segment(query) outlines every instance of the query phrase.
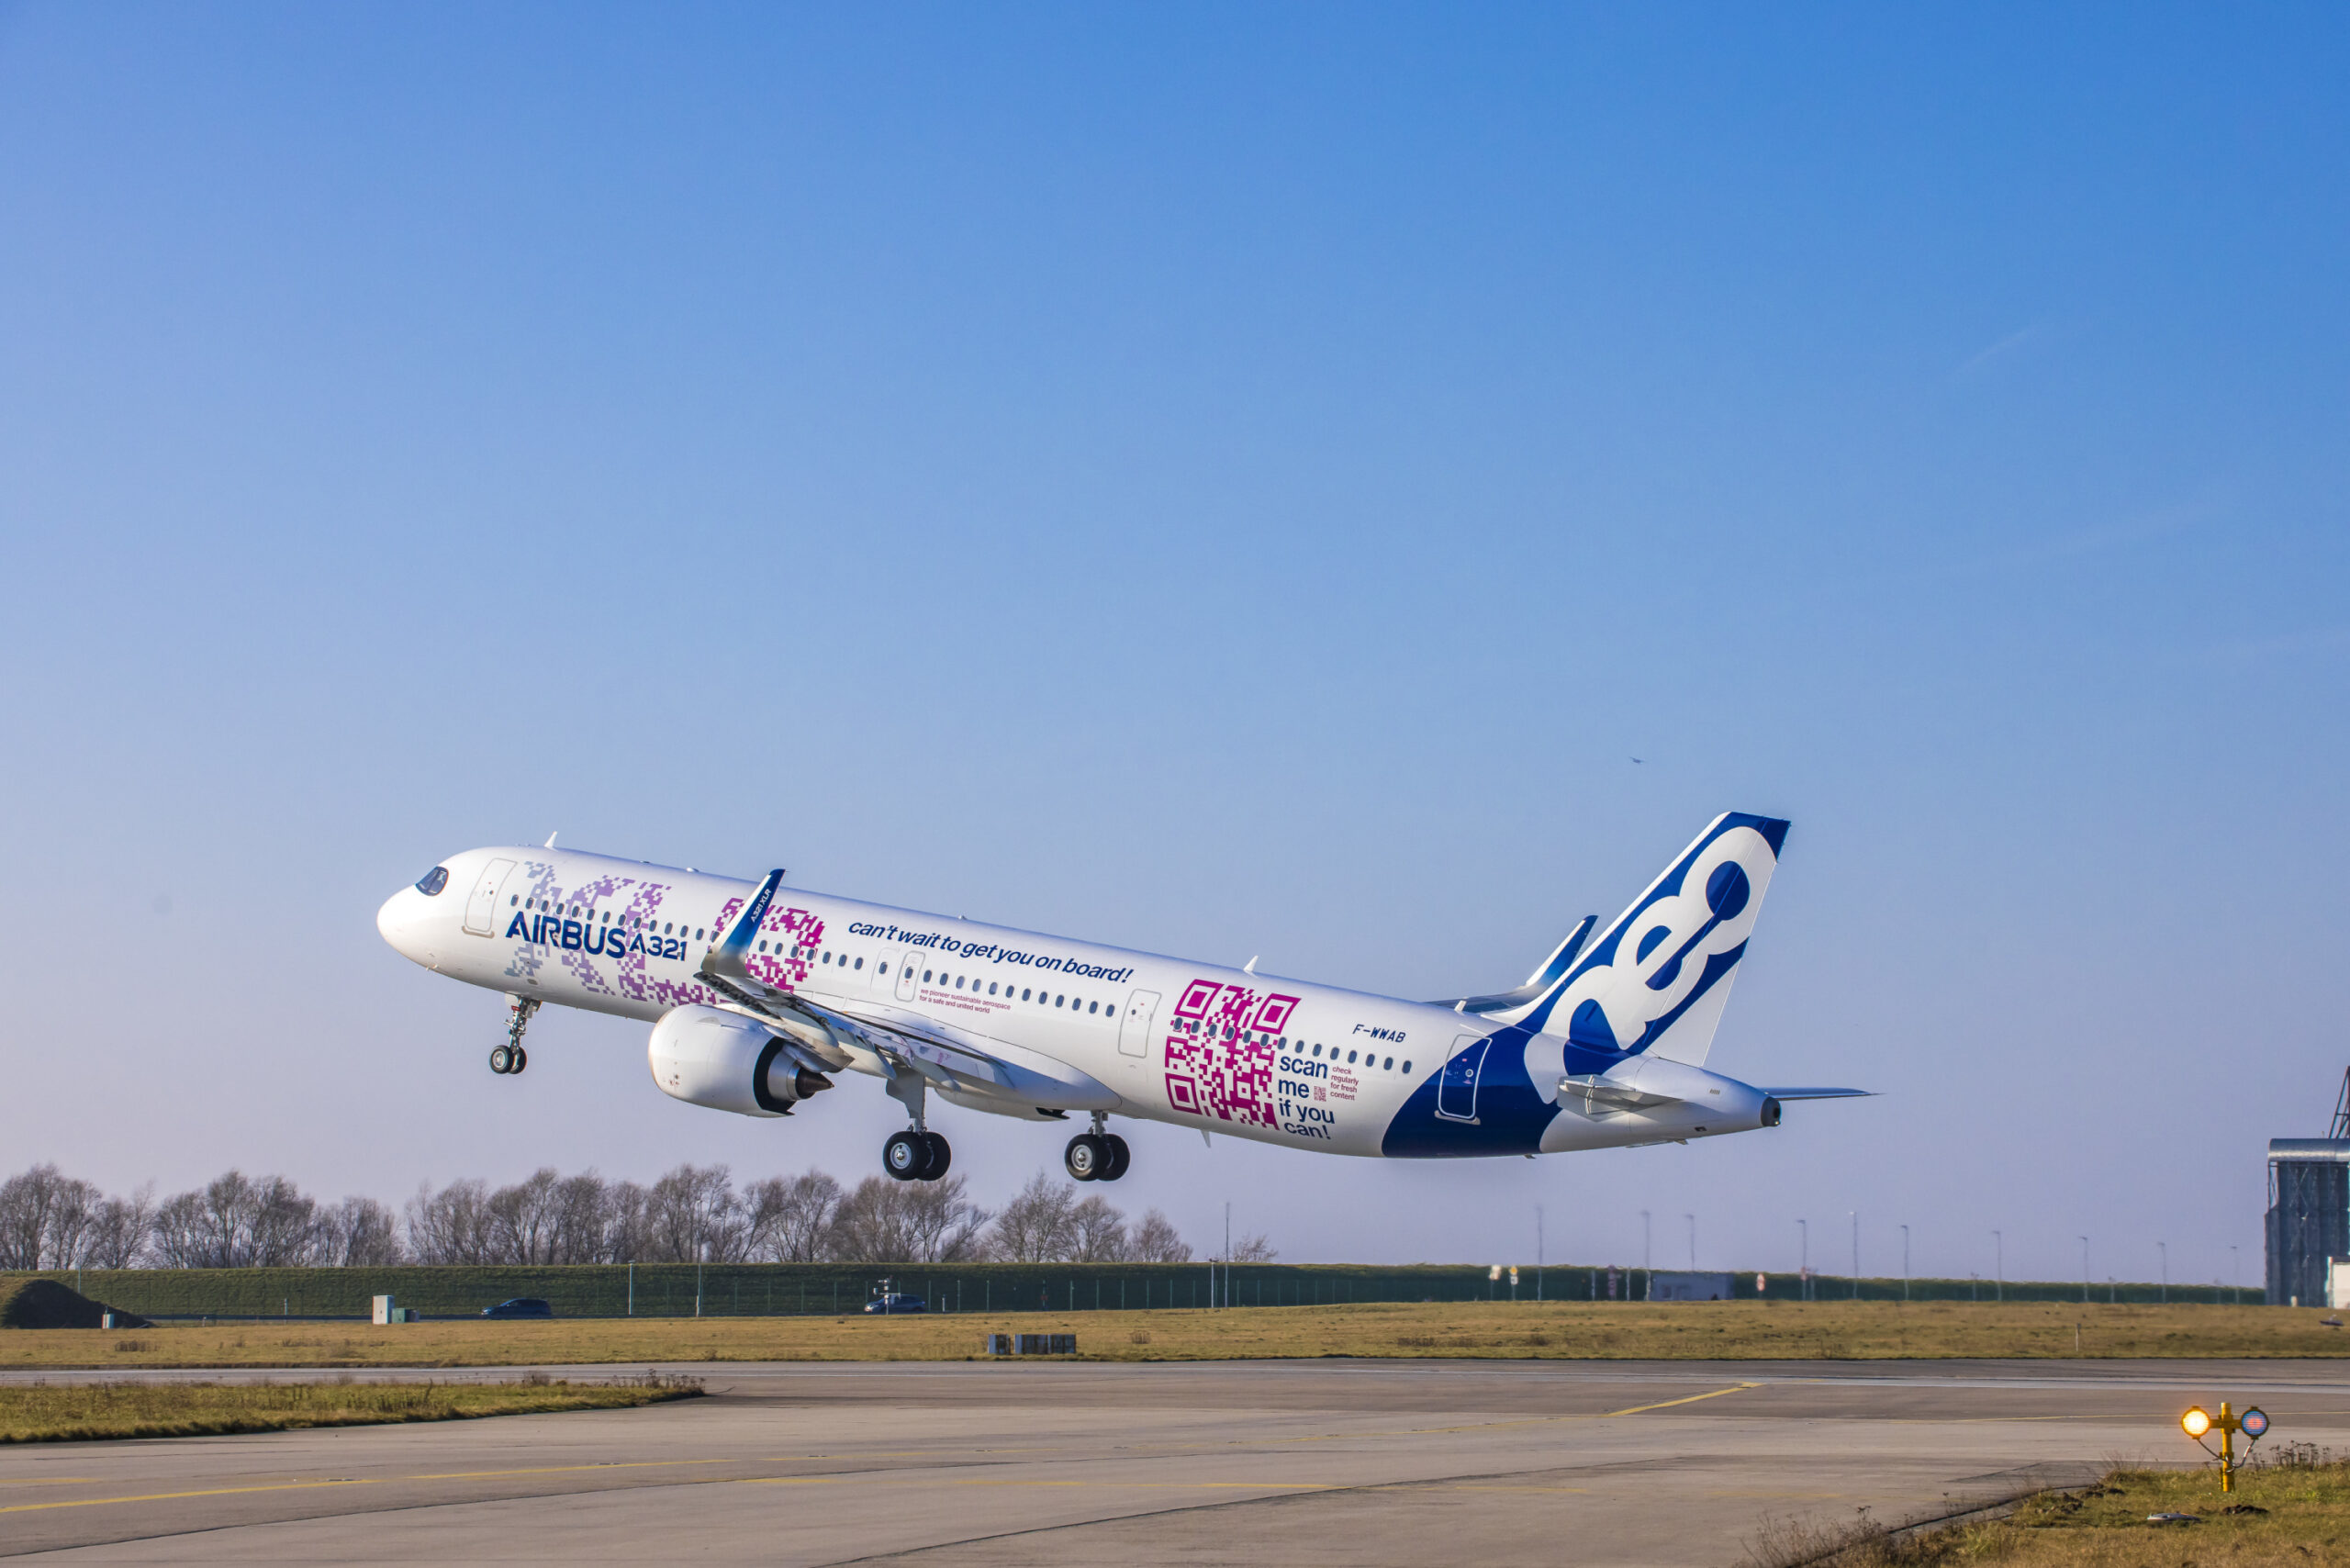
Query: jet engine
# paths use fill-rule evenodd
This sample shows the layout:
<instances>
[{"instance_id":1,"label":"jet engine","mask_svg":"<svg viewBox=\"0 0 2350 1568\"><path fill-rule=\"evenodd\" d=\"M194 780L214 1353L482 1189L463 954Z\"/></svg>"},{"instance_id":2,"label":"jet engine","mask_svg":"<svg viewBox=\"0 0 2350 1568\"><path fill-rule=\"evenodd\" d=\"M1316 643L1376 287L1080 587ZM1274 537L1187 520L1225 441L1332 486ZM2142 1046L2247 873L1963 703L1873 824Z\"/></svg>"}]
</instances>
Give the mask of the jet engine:
<instances>
[{"instance_id":1,"label":"jet engine","mask_svg":"<svg viewBox=\"0 0 2350 1568\"><path fill-rule=\"evenodd\" d=\"M789 1114L792 1104L833 1086L803 1047L778 1035L774 1029L744 1015L704 1004L672 1009L656 1022L648 1043L648 1061L655 1083L669 1096L701 1106L764 1118Z\"/></svg>"}]
</instances>

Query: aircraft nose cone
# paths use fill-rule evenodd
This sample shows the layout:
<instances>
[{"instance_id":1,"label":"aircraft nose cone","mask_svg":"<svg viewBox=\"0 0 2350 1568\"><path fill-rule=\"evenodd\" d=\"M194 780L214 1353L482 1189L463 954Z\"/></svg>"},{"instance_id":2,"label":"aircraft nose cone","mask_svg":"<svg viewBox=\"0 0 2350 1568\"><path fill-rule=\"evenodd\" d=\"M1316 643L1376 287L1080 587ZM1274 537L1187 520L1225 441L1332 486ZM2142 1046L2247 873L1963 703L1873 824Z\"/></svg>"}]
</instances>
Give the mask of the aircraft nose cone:
<instances>
[{"instance_id":1,"label":"aircraft nose cone","mask_svg":"<svg viewBox=\"0 0 2350 1568\"><path fill-rule=\"evenodd\" d=\"M396 892L379 907L376 921L379 934L391 947L414 961L429 965L432 957L426 949L423 916L426 912L419 906L426 902L423 896L410 887Z\"/></svg>"}]
</instances>

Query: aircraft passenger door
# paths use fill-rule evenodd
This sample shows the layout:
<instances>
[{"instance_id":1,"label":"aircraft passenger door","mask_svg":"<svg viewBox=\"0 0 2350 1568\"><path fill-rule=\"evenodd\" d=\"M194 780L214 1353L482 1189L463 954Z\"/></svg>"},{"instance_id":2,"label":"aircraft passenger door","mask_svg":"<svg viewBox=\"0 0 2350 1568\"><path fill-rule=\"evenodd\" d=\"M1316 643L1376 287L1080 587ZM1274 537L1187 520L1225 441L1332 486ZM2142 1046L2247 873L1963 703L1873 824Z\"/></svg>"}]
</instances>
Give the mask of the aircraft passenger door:
<instances>
[{"instance_id":1,"label":"aircraft passenger door","mask_svg":"<svg viewBox=\"0 0 2350 1568\"><path fill-rule=\"evenodd\" d=\"M497 928L496 899L509 875L517 864L513 860L501 858L490 861L469 897L463 928L470 934L485 936L495 935Z\"/></svg>"},{"instance_id":2,"label":"aircraft passenger door","mask_svg":"<svg viewBox=\"0 0 2350 1568\"><path fill-rule=\"evenodd\" d=\"M1438 1081L1436 1114L1439 1118L1474 1123L1477 1088L1489 1043L1487 1036L1464 1035L1456 1037L1453 1056L1446 1062Z\"/></svg>"},{"instance_id":3,"label":"aircraft passenger door","mask_svg":"<svg viewBox=\"0 0 2350 1568\"><path fill-rule=\"evenodd\" d=\"M901 950L897 958L898 975L895 992L900 1001L913 1001L916 994L915 958L912 950Z\"/></svg>"},{"instance_id":4,"label":"aircraft passenger door","mask_svg":"<svg viewBox=\"0 0 2350 1568\"><path fill-rule=\"evenodd\" d=\"M1146 1055L1155 1010L1160 1000L1159 993L1138 990L1132 993L1121 1022L1119 1049L1124 1055L1139 1058Z\"/></svg>"}]
</instances>

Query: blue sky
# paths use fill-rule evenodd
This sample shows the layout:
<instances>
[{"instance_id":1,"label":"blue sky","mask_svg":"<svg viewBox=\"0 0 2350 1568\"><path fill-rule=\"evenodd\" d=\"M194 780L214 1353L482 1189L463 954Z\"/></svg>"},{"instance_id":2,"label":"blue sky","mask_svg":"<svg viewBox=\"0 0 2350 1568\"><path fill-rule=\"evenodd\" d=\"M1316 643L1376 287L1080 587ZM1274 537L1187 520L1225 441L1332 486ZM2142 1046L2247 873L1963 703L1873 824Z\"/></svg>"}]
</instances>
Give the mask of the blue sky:
<instances>
[{"instance_id":1,"label":"blue sky","mask_svg":"<svg viewBox=\"0 0 2350 1568\"><path fill-rule=\"evenodd\" d=\"M381 897L459 847L543 838L935 910L1415 996L1514 983L1582 913L1612 914L1718 810L1786 814L1796 825L1712 1065L1756 1081L1862 1082L1886 1093L1710 1146L1452 1166L1320 1160L1145 1126L1121 1199L1206 1235L1227 1200L1289 1258L1530 1261L1539 1204L1551 1257L1636 1262L1642 1211L1707 1266L1792 1267L1800 1215L1839 1268L1858 1211L1865 1270L1893 1271L1905 1222L1919 1271L1989 1272L1995 1226L2014 1275L2126 1277L2257 1278L2265 1139L2322 1133L2344 1060L2345 344L2350 27L2337 9L2053 8L107 6L0 7L0 801L12 826L0 910L9 1011L0 1149L118 1185L281 1170L329 1197L555 1164L644 1178L685 1158L768 1170L873 1168L895 1107L852 1092L779 1128L676 1106L646 1081L641 1025L544 1017L522 1081L487 1073L500 1004L408 966L372 930ZM962 1117L950 1135L982 1201L1058 1157L1051 1130Z\"/></svg>"}]
</instances>

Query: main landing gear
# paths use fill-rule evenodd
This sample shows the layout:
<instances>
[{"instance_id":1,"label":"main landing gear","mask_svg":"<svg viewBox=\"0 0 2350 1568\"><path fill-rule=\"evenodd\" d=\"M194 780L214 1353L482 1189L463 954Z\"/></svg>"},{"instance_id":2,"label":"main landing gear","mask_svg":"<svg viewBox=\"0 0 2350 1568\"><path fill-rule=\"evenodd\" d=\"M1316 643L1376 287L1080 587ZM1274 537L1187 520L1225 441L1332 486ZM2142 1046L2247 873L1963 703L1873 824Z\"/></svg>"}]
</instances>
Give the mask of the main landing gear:
<instances>
[{"instance_id":1,"label":"main landing gear","mask_svg":"<svg viewBox=\"0 0 2350 1568\"><path fill-rule=\"evenodd\" d=\"M527 1053L520 1042L532 1018L543 1003L537 999L522 997L509 992L509 1016L508 1042L493 1048L489 1055L489 1063L492 1072L499 1074L519 1074L527 1068Z\"/></svg>"},{"instance_id":2,"label":"main landing gear","mask_svg":"<svg viewBox=\"0 0 2350 1568\"><path fill-rule=\"evenodd\" d=\"M884 1143L884 1167L890 1176L898 1180L936 1181L946 1174L951 1163L951 1148L943 1135L920 1129L908 1129L893 1135Z\"/></svg>"},{"instance_id":3,"label":"main landing gear","mask_svg":"<svg viewBox=\"0 0 2350 1568\"><path fill-rule=\"evenodd\" d=\"M885 1170L893 1180L934 1182L946 1175L951 1162L951 1148L944 1136L928 1131L925 1126L926 1081L911 1069L898 1068L890 1070L884 1091L906 1107L913 1126L892 1136L885 1142L883 1156ZM891 1067L887 1058L883 1058L885 1070Z\"/></svg>"},{"instance_id":4,"label":"main landing gear","mask_svg":"<svg viewBox=\"0 0 2350 1568\"><path fill-rule=\"evenodd\" d=\"M1126 1173L1131 1162L1131 1153L1124 1137L1105 1132L1106 1117L1103 1113L1094 1112L1092 1130L1071 1138L1065 1150L1065 1168L1072 1178L1080 1182L1118 1180Z\"/></svg>"}]
</instances>

